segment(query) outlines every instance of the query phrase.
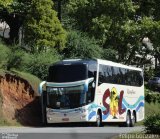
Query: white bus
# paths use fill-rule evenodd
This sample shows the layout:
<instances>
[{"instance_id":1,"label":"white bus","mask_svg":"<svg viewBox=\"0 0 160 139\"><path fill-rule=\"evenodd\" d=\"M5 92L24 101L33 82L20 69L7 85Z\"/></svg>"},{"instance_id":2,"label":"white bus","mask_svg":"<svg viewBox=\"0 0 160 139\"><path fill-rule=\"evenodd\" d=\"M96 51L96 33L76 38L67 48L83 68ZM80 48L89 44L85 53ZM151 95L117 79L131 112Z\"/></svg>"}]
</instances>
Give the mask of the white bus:
<instances>
[{"instance_id":1,"label":"white bus","mask_svg":"<svg viewBox=\"0 0 160 139\"><path fill-rule=\"evenodd\" d=\"M122 123L126 126L134 126L135 123L144 119L144 88L143 73L142 69L128 66L110 61L97 59L93 60L88 60L75 59L71 60L64 60L57 63L49 67L49 73L47 81L42 82L39 87L39 91L42 97L42 111L43 123L47 124L48 123L90 122L94 123L96 126L100 126L106 122L113 122Z\"/></svg>"}]
</instances>

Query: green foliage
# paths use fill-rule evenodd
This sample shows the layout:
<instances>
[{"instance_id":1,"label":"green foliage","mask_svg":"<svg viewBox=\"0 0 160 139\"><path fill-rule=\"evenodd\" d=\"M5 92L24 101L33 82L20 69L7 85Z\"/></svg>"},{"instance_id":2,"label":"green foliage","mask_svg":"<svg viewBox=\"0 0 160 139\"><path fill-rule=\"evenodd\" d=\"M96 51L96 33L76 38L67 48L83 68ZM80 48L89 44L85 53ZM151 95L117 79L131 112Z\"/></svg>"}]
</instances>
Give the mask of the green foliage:
<instances>
[{"instance_id":1,"label":"green foliage","mask_svg":"<svg viewBox=\"0 0 160 139\"><path fill-rule=\"evenodd\" d=\"M38 77L43 80L46 79L46 78L48 74L48 69L50 65L56 62L60 59L60 57L57 52L52 50L52 51L47 52L43 52L32 54L31 54L29 58L27 55L23 58L22 64L20 69L24 71L26 71Z\"/></svg>"},{"instance_id":2,"label":"green foliage","mask_svg":"<svg viewBox=\"0 0 160 139\"><path fill-rule=\"evenodd\" d=\"M61 59L61 57L58 52L54 49L53 48L46 51L41 51L33 54L31 53L26 52L26 51L18 46L14 46L10 47L13 49L10 49L5 45L1 43L0 44L0 68L3 68L9 70L16 69L21 71L25 71L37 76L38 77L41 79L45 79L48 73L48 69L50 65L56 62ZM2 72L3 74L3 71Z\"/></svg>"},{"instance_id":3,"label":"green foliage","mask_svg":"<svg viewBox=\"0 0 160 139\"><path fill-rule=\"evenodd\" d=\"M55 47L59 50L63 49L65 45L66 39L66 33L57 17L57 13L53 10L53 4L52 0L26 0L28 1L22 0L5 0L4 2L0 0L0 19L8 24L10 28L10 32L9 35L10 37L8 41L12 44L16 44L20 41L18 41L19 35L19 31L22 26L23 30L24 42L29 47L31 47L32 51L43 50L47 48L45 47Z\"/></svg>"},{"instance_id":4,"label":"green foliage","mask_svg":"<svg viewBox=\"0 0 160 139\"><path fill-rule=\"evenodd\" d=\"M0 42L0 68L2 68L6 69L7 67L7 62L8 64L10 54L11 54L10 50L7 46Z\"/></svg>"},{"instance_id":5,"label":"green foliage","mask_svg":"<svg viewBox=\"0 0 160 139\"><path fill-rule=\"evenodd\" d=\"M145 89L145 101L149 103L149 104L152 103L159 103L160 105L160 94L157 92L152 91L146 88Z\"/></svg>"},{"instance_id":6,"label":"green foliage","mask_svg":"<svg viewBox=\"0 0 160 139\"><path fill-rule=\"evenodd\" d=\"M0 6L2 6L6 7L14 1L12 0L0 0Z\"/></svg>"},{"instance_id":7,"label":"green foliage","mask_svg":"<svg viewBox=\"0 0 160 139\"><path fill-rule=\"evenodd\" d=\"M147 81L155 75L154 69L148 69L150 70L145 70L144 72L146 82Z\"/></svg>"},{"instance_id":8,"label":"green foliage","mask_svg":"<svg viewBox=\"0 0 160 139\"><path fill-rule=\"evenodd\" d=\"M50 50L52 51L45 52L35 53L36 54L31 54L30 57L25 57L23 58L23 62L21 68L21 70L29 72L43 80L45 80L48 74L48 69L50 65L58 61L60 58L59 54L54 50Z\"/></svg>"},{"instance_id":9,"label":"green foliage","mask_svg":"<svg viewBox=\"0 0 160 139\"><path fill-rule=\"evenodd\" d=\"M17 46L12 46L12 50L11 48L12 53L9 54L11 55L7 55L6 59L4 59L3 62L4 64L4 60L8 60L7 61L6 63L5 61L5 65L8 71L9 70L16 69L21 71L25 71L37 76L38 77L41 79L45 79L48 73L48 67L52 64L57 61L61 58L57 51L54 49L53 48L47 51L48 52L42 51L33 54L25 51L25 50ZM4 51L0 51L0 53L2 52Z\"/></svg>"},{"instance_id":10,"label":"green foliage","mask_svg":"<svg viewBox=\"0 0 160 139\"><path fill-rule=\"evenodd\" d=\"M160 136L160 114L154 114L150 116L146 118L146 119L144 123L147 133L152 134L159 134Z\"/></svg>"},{"instance_id":11,"label":"green foliage","mask_svg":"<svg viewBox=\"0 0 160 139\"><path fill-rule=\"evenodd\" d=\"M9 59L7 65L7 70L11 70L9 69L14 68L18 69L22 67L23 65L22 66L23 58L27 56L25 55L27 55L28 58L30 56L28 55L27 54L26 52L17 46L12 46L12 50L11 48L12 53L9 55Z\"/></svg>"},{"instance_id":12,"label":"green foliage","mask_svg":"<svg viewBox=\"0 0 160 139\"><path fill-rule=\"evenodd\" d=\"M9 35L9 39L7 39L7 42L13 45L13 44L17 44L18 43L19 35L19 30L20 28L23 24L27 14L28 14L28 10L30 5L31 0L26 1L24 0L6 0L2 2L0 2L0 18L1 20L6 22L9 25L10 29Z\"/></svg>"},{"instance_id":13,"label":"green foliage","mask_svg":"<svg viewBox=\"0 0 160 139\"><path fill-rule=\"evenodd\" d=\"M31 5L31 7L25 23L25 43L29 45L33 51L42 50L48 49L45 47L55 47L59 50L61 50L64 48L66 40L66 33L62 27L57 17L57 13L52 9L53 7L53 2L50 0L40 0L42 1L36 0L32 0Z\"/></svg>"},{"instance_id":14,"label":"green foliage","mask_svg":"<svg viewBox=\"0 0 160 139\"><path fill-rule=\"evenodd\" d=\"M119 36L121 32L121 26L125 25L126 21L128 21L130 17L132 19L135 12L136 6L133 5L131 0L116 1L106 0L101 1L99 0L85 0L81 1L77 0L70 0L68 6L68 11L70 16L75 18L80 29L81 29L86 32L89 32L89 34L95 36L95 38L99 38L104 45L105 43L105 42L110 40L114 37L119 37L119 39L124 36ZM111 41L113 42L108 42L111 43L117 43L119 42Z\"/></svg>"},{"instance_id":15,"label":"green foliage","mask_svg":"<svg viewBox=\"0 0 160 139\"><path fill-rule=\"evenodd\" d=\"M64 52L64 57L67 58L101 58L102 56L102 50L98 45L95 39L87 37L86 34L83 33L79 31L70 31L68 34L68 38L67 42L66 47L63 52Z\"/></svg>"},{"instance_id":16,"label":"green foliage","mask_svg":"<svg viewBox=\"0 0 160 139\"><path fill-rule=\"evenodd\" d=\"M117 60L116 55L117 57L118 53L115 49L109 48L108 49L104 49L103 52L103 59L111 60L112 61L116 62Z\"/></svg>"},{"instance_id":17,"label":"green foliage","mask_svg":"<svg viewBox=\"0 0 160 139\"><path fill-rule=\"evenodd\" d=\"M130 0L117 1L115 0L87 0L70 0L67 6L68 10L68 14L74 19L75 19L76 27L81 30L88 33L91 36L93 36L102 44L103 48L108 49L112 48L112 51L118 52L117 55L117 60L124 63L128 64L132 64L141 66L144 63L146 63L146 55L152 53L147 50L149 49L144 50L144 47L142 43L142 39L146 36L150 38L151 40L159 43L158 38L157 31L158 33L160 23L154 20L153 13L154 9L152 9L155 5L149 3L153 3L148 1L146 2L140 1L138 2L134 2ZM147 14L148 8L146 12L145 3L149 8L151 14ZM137 55L143 56L142 57L139 62L138 58L137 60ZM141 65L138 64L141 63ZM108 53L107 56L108 58Z\"/></svg>"}]
</instances>

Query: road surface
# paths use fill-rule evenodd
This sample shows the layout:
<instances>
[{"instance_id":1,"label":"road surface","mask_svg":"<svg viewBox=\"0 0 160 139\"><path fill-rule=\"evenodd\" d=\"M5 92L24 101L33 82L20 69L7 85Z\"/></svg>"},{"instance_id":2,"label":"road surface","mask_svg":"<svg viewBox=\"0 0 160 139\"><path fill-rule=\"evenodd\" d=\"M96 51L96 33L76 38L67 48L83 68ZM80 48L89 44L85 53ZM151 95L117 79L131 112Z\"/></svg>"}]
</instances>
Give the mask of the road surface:
<instances>
[{"instance_id":1,"label":"road surface","mask_svg":"<svg viewBox=\"0 0 160 139\"><path fill-rule=\"evenodd\" d=\"M31 139L29 138L36 139L82 139L80 138L87 139L102 139L113 138L116 136L120 136L121 134L135 132L139 132L144 131L144 127L140 126L134 127L118 127L111 126L107 127L40 127L36 128L30 127L0 127L0 139Z\"/></svg>"}]
</instances>

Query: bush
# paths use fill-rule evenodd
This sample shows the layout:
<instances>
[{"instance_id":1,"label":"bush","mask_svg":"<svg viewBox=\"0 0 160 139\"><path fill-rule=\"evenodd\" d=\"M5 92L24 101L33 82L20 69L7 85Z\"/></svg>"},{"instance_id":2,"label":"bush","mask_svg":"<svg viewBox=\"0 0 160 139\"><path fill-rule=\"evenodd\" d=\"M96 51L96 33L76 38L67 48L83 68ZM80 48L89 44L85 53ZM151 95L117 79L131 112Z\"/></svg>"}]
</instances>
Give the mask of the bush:
<instances>
[{"instance_id":1,"label":"bush","mask_svg":"<svg viewBox=\"0 0 160 139\"><path fill-rule=\"evenodd\" d=\"M152 115L146 118L146 121L145 119L144 123L146 129L146 132L150 134L159 134L160 136L160 114L154 114L156 115Z\"/></svg>"},{"instance_id":2,"label":"bush","mask_svg":"<svg viewBox=\"0 0 160 139\"><path fill-rule=\"evenodd\" d=\"M149 103L153 102L152 101L152 95L150 94L148 94L145 96L145 100Z\"/></svg>"},{"instance_id":3,"label":"bush","mask_svg":"<svg viewBox=\"0 0 160 139\"><path fill-rule=\"evenodd\" d=\"M145 88L145 101L149 103L153 103L151 102L156 103L156 102L160 103L160 94L152 91L148 89Z\"/></svg>"},{"instance_id":4,"label":"bush","mask_svg":"<svg viewBox=\"0 0 160 139\"><path fill-rule=\"evenodd\" d=\"M64 57L67 58L83 58L81 59L88 58L101 58L102 56L102 52L103 54L102 48L99 47L95 39L91 38L90 38L83 33L79 31L71 31L68 33L68 37L66 47L63 52L64 53Z\"/></svg>"},{"instance_id":5,"label":"bush","mask_svg":"<svg viewBox=\"0 0 160 139\"><path fill-rule=\"evenodd\" d=\"M48 67L52 64L61 59L61 58L57 51L54 49L47 50L47 52L43 51L39 52L33 54L25 51L25 50L18 46L12 46L10 50L6 45L0 44L0 68L5 68L8 70L12 69L16 69L21 71L25 71L30 73L44 80L48 73Z\"/></svg>"},{"instance_id":6,"label":"bush","mask_svg":"<svg viewBox=\"0 0 160 139\"><path fill-rule=\"evenodd\" d=\"M50 65L56 62L61 58L58 53L54 50L52 49L51 51L45 52L41 51L43 52L32 54L26 54L23 58L22 63L21 61L21 66L20 70L28 72L38 77L43 80L45 80L47 76L48 72L48 69Z\"/></svg>"},{"instance_id":7,"label":"bush","mask_svg":"<svg viewBox=\"0 0 160 139\"><path fill-rule=\"evenodd\" d=\"M0 68L6 69L7 68L7 64L9 60L9 57L11 53L9 48L5 45L0 42Z\"/></svg>"},{"instance_id":8,"label":"bush","mask_svg":"<svg viewBox=\"0 0 160 139\"><path fill-rule=\"evenodd\" d=\"M12 50L11 48L12 52L9 56L9 59L7 65L7 70L10 70L12 68L19 69L23 66L22 62L23 64L23 59L26 55L27 53L23 50L17 46L12 46Z\"/></svg>"}]
</instances>

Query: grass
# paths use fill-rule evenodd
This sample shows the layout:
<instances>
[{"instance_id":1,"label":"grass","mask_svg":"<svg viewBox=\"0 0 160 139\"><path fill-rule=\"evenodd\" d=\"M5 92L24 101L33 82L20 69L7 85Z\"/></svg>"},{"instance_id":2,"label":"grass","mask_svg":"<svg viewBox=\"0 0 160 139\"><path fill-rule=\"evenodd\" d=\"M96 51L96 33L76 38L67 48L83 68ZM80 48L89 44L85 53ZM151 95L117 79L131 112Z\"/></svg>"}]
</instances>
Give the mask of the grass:
<instances>
[{"instance_id":1,"label":"grass","mask_svg":"<svg viewBox=\"0 0 160 139\"><path fill-rule=\"evenodd\" d=\"M0 75L3 76L5 75L5 70L1 69L0 70Z\"/></svg>"},{"instance_id":2,"label":"grass","mask_svg":"<svg viewBox=\"0 0 160 139\"><path fill-rule=\"evenodd\" d=\"M145 102L145 118L146 118L151 115L155 114L160 113L160 103L157 102L155 103L152 102L152 103ZM136 126L144 125L143 124L143 123L145 119L144 120L137 123L136 122Z\"/></svg>"},{"instance_id":3,"label":"grass","mask_svg":"<svg viewBox=\"0 0 160 139\"><path fill-rule=\"evenodd\" d=\"M12 70L11 72L24 79L28 81L35 91L38 92L38 86L41 81L39 78L29 73L19 71L15 70Z\"/></svg>"},{"instance_id":4,"label":"grass","mask_svg":"<svg viewBox=\"0 0 160 139\"><path fill-rule=\"evenodd\" d=\"M2 114L2 117L0 119L0 126L17 126L17 127L21 126L20 123L19 123L16 121L10 121L4 118Z\"/></svg>"},{"instance_id":5,"label":"grass","mask_svg":"<svg viewBox=\"0 0 160 139\"><path fill-rule=\"evenodd\" d=\"M151 102L153 103L148 104L150 103L146 103L145 106L145 116L147 116L155 114L160 113L160 103L155 102L157 103L155 103Z\"/></svg>"}]
</instances>

